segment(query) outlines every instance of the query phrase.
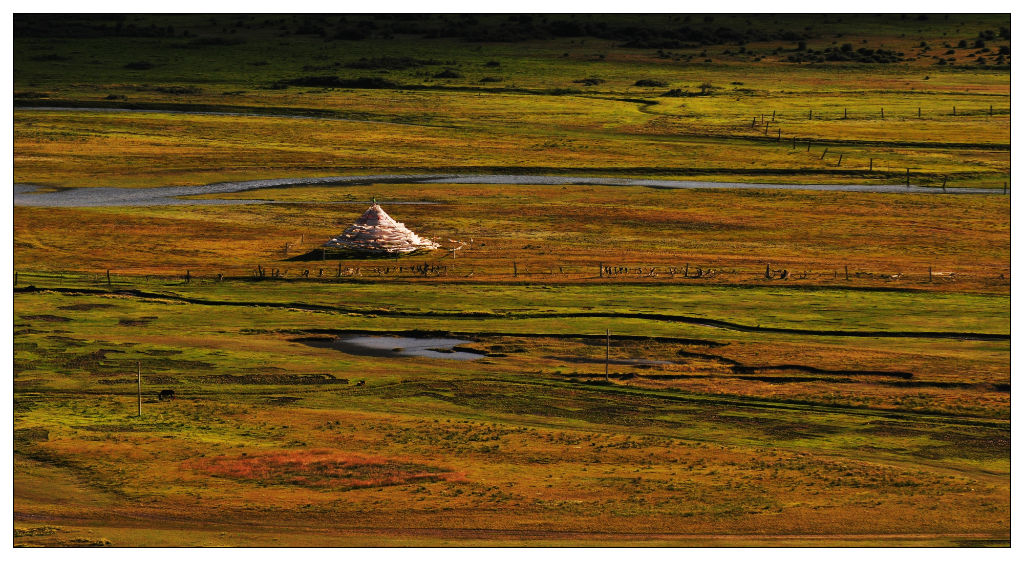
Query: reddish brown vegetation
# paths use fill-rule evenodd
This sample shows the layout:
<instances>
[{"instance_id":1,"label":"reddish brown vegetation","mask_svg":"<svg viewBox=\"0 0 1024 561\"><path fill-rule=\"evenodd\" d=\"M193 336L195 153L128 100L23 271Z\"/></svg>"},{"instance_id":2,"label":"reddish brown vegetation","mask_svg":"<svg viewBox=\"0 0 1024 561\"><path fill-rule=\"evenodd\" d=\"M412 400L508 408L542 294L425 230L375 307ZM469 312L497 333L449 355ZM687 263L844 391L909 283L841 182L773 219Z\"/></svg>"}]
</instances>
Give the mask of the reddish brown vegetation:
<instances>
[{"instance_id":1,"label":"reddish brown vegetation","mask_svg":"<svg viewBox=\"0 0 1024 561\"><path fill-rule=\"evenodd\" d=\"M445 468L380 457L367 457L331 450L309 450L286 452L271 452L257 455L221 456L186 461L183 467L225 478L269 484L281 484L348 489L400 485L417 482L461 481L464 477Z\"/></svg>"}]
</instances>

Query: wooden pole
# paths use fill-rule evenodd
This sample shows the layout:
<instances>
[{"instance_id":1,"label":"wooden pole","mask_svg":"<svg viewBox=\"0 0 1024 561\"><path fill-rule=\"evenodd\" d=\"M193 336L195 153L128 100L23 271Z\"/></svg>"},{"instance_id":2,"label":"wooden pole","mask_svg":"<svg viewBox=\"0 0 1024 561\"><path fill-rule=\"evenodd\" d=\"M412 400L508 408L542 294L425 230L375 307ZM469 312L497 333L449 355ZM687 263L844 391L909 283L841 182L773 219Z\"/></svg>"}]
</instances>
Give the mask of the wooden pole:
<instances>
[{"instance_id":1,"label":"wooden pole","mask_svg":"<svg viewBox=\"0 0 1024 561\"><path fill-rule=\"evenodd\" d=\"M921 107L918 107L918 118L921 118Z\"/></svg>"},{"instance_id":2,"label":"wooden pole","mask_svg":"<svg viewBox=\"0 0 1024 561\"><path fill-rule=\"evenodd\" d=\"M870 158L869 161L869 172L872 171L873 171L873 158Z\"/></svg>"},{"instance_id":3,"label":"wooden pole","mask_svg":"<svg viewBox=\"0 0 1024 561\"><path fill-rule=\"evenodd\" d=\"M813 117L813 110L809 110L808 117L808 118L810 121Z\"/></svg>"},{"instance_id":4,"label":"wooden pole","mask_svg":"<svg viewBox=\"0 0 1024 561\"><path fill-rule=\"evenodd\" d=\"M610 350L610 330L606 329L606 356L605 371L606 381L609 381L609 372Z\"/></svg>"},{"instance_id":5,"label":"wooden pole","mask_svg":"<svg viewBox=\"0 0 1024 561\"><path fill-rule=\"evenodd\" d=\"M954 105L953 108L953 116L956 116L957 115L956 111L956 107Z\"/></svg>"},{"instance_id":6,"label":"wooden pole","mask_svg":"<svg viewBox=\"0 0 1024 561\"><path fill-rule=\"evenodd\" d=\"M944 176L943 178L942 189L944 193L946 191L945 187L946 189L947 176Z\"/></svg>"},{"instance_id":7,"label":"wooden pole","mask_svg":"<svg viewBox=\"0 0 1024 561\"><path fill-rule=\"evenodd\" d=\"M910 170L908 167L906 170L906 186L909 187L910 185Z\"/></svg>"},{"instance_id":8,"label":"wooden pole","mask_svg":"<svg viewBox=\"0 0 1024 561\"><path fill-rule=\"evenodd\" d=\"M795 151L796 145L796 138L794 135L792 142L792 149L794 149Z\"/></svg>"},{"instance_id":9,"label":"wooden pole","mask_svg":"<svg viewBox=\"0 0 1024 561\"><path fill-rule=\"evenodd\" d=\"M847 108L844 107L844 119L847 119L848 114L847 113Z\"/></svg>"},{"instance_id":10,"label":"wooden pole","mask_svg":"<svg viewBox=\"0 0 1024 561\"><path fill-rule=\"evenodd\" d=\"M776 115L776 111L774 109L771 117L771 121L774 122L775 120Z\"/></svg>"},{"instance_id":11,"label":"wooden pole","mask_svg":"<svg viewBox=\"0 0 1024 561\"><path fill-rule=\"evenodd\" d=\"M825 156L828 152L828 148L826 147L821 156L821 157L818 159L823 160Z\"/></svg>"},{"instance_id":12,"label":"wooden pole","mask_svg":"<svg viewBox=\"0 0 1024 561\"><path fill-rule=\"evenodd\" d=\"M764 134L767 135L769 125L766 121L765 126Z\"/></svg>"},{"instance_id":13,"label":"wooden pole","mask_svg":"<svg viewBox=\"0 0 1024 561\"><path fill-rule=\"evenodd\" d=\"M778 131L777 141L781 141L781 127Z\"/></svg>"},{"instance_id":14,"label":"wooden pole","mask_svg":"<svg viewBox=\"0 0 1024 561\"><path fill-rule=\"evenodd\" d=\"M14 278L14 285L17 286L18 284L18 273L19 272L15 271Z\"/></svg>"},{"instance_id":15,"label":"wooden pole","mask_svg":"<svg viewBox=\"0 0 1024 561\"><path fill-rule=\"evenodd\" d=\"M932 282L932 268L933 267L929 266L929 282Z\"/></svg>"},{"instance_id":16,"label":"wooden pole","mask_svg":"<svg viewBox=\"0 0 1024 561\"><path fill-rule=\"evenodd\" d=\"M849 266L844 264L844 270L845 278L848 282L849 280L849 276L848 267Z\"/></svg>"},{"instance_id":17,"label":"wooden pole","mask_svg":"<svg viewBox=\"0 0 1024 561\"><path fill-rule=\"evenodd\" d=\"M603 278L604 274L604 270L603 263L599 263L599 277L602 278Z\"/></svg>"},{"instance_id":18,"label":"wooden pole","mask_svg":"<svg viewBox=\"0 0 1024 561\"><path fill-rule=\"evenodd\" d=\"M137 377L138 383L138 416L141 417L142 415L142 408L141 385L141 362L138 362L138 379Z\"/></svg>"},{"instance_id":19,"label":"wooden pole","mask_svg":"<svg viewBox=\"0 0 1024 561\"><path fill-rule=\"evenodd\" d=\"M881 114L881 119L885 120L884 119L884 108L880 108Z\"/></svg>"},{"instance_id":20,"label":"wooden pole","mask_svg":"<svg viewBox=\"0 0 1024 561\"><path fill-rule=\"evenodd\" d=\"M837 167L841 166L842 158L843 158L843 154L840 154L839 161L838 159Z\"/></svg>"},{"instance_id":21,"label":"wooden pole","mask_svg":"<svg viewBox=\"0 0 1024 561\"><path fill-rule=\"evenodd\" d=\"M108 288L111 287L111 283L110 270L107 270L106 272L106 276L107 280Z\"/></svg>"},{"instance_id":22,"label":"wooden pole","mask_svg":"<svg viewBox=\"0 0 1024 561\"><path fill-rule=\"evenodd\" d=\"M518 276L517 269L517 264L514 260L513 262L513 267L514 277L516 277Z\"/></svg>"},{"instance_id":23,"label":"wooden pole","mask_svg":"<svg viewBox=\"0 0 1024 561\"><path fill-rule=\"evenodd\" d=\"M811 143L809 142L808 141L807 148L806 152L810 152L811 147Z\"/></svg>"}]
</instances>

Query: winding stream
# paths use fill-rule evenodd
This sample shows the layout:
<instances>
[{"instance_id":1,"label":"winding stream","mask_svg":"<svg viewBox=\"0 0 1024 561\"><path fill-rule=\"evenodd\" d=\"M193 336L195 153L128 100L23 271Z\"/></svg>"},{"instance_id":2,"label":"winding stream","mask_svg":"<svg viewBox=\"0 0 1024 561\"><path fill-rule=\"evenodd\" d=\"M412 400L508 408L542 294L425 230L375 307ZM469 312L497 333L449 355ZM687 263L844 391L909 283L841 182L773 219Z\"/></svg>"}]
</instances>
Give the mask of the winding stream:
<instances>
[{"instance_id":1,"label":"winding stream","mask_svg":"<svg viewBox=\"0 0 1024 561\"><path fill-rule=\"evenodd\" d=\"M186 205L295 203L304 201L278 201L267 199L185 199L180 197L243 192L261 189L321 185L335 187L376 183L432 184L447 183L486 185L576 185L637 186L666 189L755 189L829 191L883 193L980 194L1000 194L998 189L970 188L943 189L923 186L848 184L784 184L721 182L633 178L489 174L396 174L269 179L220 183L198 186L172 186L145 188L53 188L30 184L14 184L14 206L55 207L99 207ZM366 204L362 202L340 202L332 204Z\"/></svg>"}]
</instances>

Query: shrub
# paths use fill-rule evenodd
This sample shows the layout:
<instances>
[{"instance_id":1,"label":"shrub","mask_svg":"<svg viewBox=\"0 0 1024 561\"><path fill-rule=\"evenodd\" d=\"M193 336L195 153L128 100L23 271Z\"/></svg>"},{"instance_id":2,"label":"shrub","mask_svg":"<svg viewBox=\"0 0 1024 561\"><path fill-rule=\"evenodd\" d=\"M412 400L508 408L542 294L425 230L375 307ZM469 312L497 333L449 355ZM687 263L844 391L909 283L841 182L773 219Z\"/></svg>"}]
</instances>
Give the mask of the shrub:
<instances>
[{"instance_id":1,"label":"shrub","mask_svg":"<svg viewBox=\"0 0 1024 561\"><path fill-rule=\"evenodd\" d=\"M664 87L668 85L666 82L660 80L650 79L642 79L636 81L634 85L641 87Z\"/></svg>"},{"instance_id":2,"label":"shrub","mask_svg":"<svg viewBox=\"0 0 1024 561\"><path fill-rule=\"evenodd\" d=\"M148 61L133 61L135 62L130 62L124 65L124 69L137 70L147 70L153 68L154 64Z\"/></svg>"},{"instance_id":3,"label":"shrub","mask_svg":"<svg viewBox=\"0 0 1024 561\"><path fill-rule=\"evenodd\" d=\"M446 79L461 78L464 76L454 69L449 68L433 75L434 78L442 78Z\"/></svg>"},{"instance_id":4,"label":"shrub","mask_svg":"<svg viewBox=\"0 0 1024 561\"><path fill-rule=\"evenodd\" d=\"M282 80L274 83L271 87L273 89L282 89L289 86L320 87L348 88L379 89L393 88L398 87L398 84L387 79L376 77L364 77L353 79L342 79L336 76L307 76L288 80Z\"/></svg>"},{"instance_id":5,"label":"shrub","mask_svg":"<svg viewBox=\"0 0 1024 561\"><path fill-rule=\"evenodd\" d=\"M189 94L197 94L202 92L201 88L194 86L161 86L154 89L159 92L178 95Z\"/></svg>"},{"instance_id":6,"label":"shrub","mask_svg":"<svg viewBox=\"0 0 1024 561\"><path fill-rule=\"evenodd\" d=\"M399 57L389 56L381 56L383 57L361 58L357 61L346 63L344 67L356 69L377 69L400 70L430 65L436 65L441 63L435 60L418 59L404 56Z\"/></svg>"},{"instance_id":7,"label":"shrub","mask_svg":"<svg viewBox=\"0 0 1024 561\"><path fill-rule=\"evenodd\" d=\"M71 58L64 56L53 53L48 54L40 55L31 57L31 60L35 61L48 62L55 62L71 60L69 59Z\"/></svg>"},{"instance_id":8,"label":"shrub","mask_svg":"<svg viewBox=\"0 0 1024 561\"><path fill-rule=\"evenodd\" d=\"M591 86L598 85L606 82L606 80L599 78L591 77L575 80L572 82L582 84L586 86Z\"/></svg>"}]
</instances>

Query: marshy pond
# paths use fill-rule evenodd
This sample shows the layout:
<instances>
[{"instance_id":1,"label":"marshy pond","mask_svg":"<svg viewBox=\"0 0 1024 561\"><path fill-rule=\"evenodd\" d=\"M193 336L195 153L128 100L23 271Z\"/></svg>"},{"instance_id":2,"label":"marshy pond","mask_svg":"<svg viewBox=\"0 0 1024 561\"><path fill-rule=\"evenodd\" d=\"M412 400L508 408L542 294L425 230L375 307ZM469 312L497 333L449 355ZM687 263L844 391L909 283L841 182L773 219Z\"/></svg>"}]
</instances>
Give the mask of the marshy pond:
<instances>
[{"instance_id":1,"label":"marshy pond","mask_svg":"<svg viewBox=\"0 0 1024 561\"><path fill-rule=\"evenodd\" d=\"M347 335L332 339L326 338L302 339L297 341L311 346L334 349L354 355L385 357L411 357L456 360L475 360L485 357L485 352L456 348L473 341L461 339L437 337L384 336L380 335Z\"/></svg>"}]
</instances>

